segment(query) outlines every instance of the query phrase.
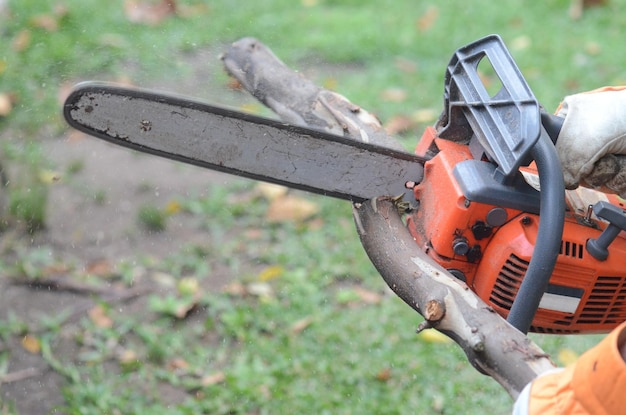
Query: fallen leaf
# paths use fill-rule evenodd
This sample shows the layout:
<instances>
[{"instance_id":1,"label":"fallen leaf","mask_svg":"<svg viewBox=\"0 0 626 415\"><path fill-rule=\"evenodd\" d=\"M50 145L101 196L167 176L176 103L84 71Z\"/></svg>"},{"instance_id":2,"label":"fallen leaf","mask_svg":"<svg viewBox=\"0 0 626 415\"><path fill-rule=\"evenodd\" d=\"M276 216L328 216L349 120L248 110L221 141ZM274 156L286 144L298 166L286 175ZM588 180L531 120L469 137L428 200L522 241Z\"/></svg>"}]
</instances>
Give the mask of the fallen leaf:
<instances>
[{"instance_id":1,"label":"fallen leaf","mask_svg":"<svg viewBox=\"0 0 626 415\"><path fill-rule=\"evenodd\" d=\"M177 289L179 294L185 296L197 296L200 292L200 287L199 283L197 279L192 277L186 277L181 279L177 283Z\"/></svg>"},{"instance_id":2,"label":"fallen leaf","mask_svg":"<svg viewBox=\"0 0 626 415\"><path fill-rule=\"evenodd\" d=\"M21 343L23 348L32 354L38 354L41 350L41 341L35 336L28 334L23 337L23 338Z\"/></svg>"},{"instance_id":3,"label":"fallen leaf","mask_svg":"<svg viewBox=\"0 0 626 415\"><path fill-rule=\"evenodd\" d=\"M522 35L517 37L512 40L511 45L511 49L515 51L519 51L527 49L530 47L532 42L530 37L526 35Z\"/></svg>"},{"instance_id":4,"label":"fallen leaf","mask_svg":"<svg viewBox=\"0 0 626 415\"><path fill-rule=\"evenodd\" d=\"M247 291L245 285L242 284L238 282L235 282L228 284L221 290L225 293L234 296L238 297L242 297L246 295Z\"/></svg>"},{"instance_id":5,"label":"fallen leaf","mask_svg":"<svg viewBox=\"0 0 626 415\"><path fill-rule=\"evenodd\" d=\"M186 18L195 17L206 14L211 10L208 5L204 3L188 4L178 4L177 2L176 9L176 15L182 18Z\"/></svg>"},{"instance_id":6,"label":"fallen leaf","mask_svg":"<svg viewBox=\"0 0 626 415\"><path fill-rule=\"evenodd\" d=\"M183 319L188 316L191 311L194 310L197 305L197 302L193 301L187 301L185 302L180 302L175 309L173 313L175 317L179 319Z\"/></svg>"},{"instance_id":7,"label":"fallen leaf","mask_svg":"<svg viewBox=\"0 0 626 415\"><path fill-rule=\"evenodd\" d=\"M12 49L17 52L24 51L30 45L31 41L31 34L30 30L23 29L13 38L12 43Z\"/></svg>"},{"instance_id":8,"label":"fallen leaf","mask_svg":"<svg viewBox=\"0 0 626 415\"><path fill-rule=\"evenodd\" d=\"M97 327L102 328L111 328L113 325L113 320L109 317L107 312L104 307L100 305L95 305L88 313L90 319Z\"/></svg>"},{"instance_id":9,"label":"fallen leaf","mask_svg":"<svg viewBox=\"0 0 626 415\"><path fill-rule=\"evenodd\" d=\"M309 316L308 316L297 321L291 325L290 329L291 333L295 334L299 334L300 333L310 326L314 321L313 317Z\"/></svg>"},{"instance_id":10,"label":"fallen leaf","mask_svg":"<svg viewBox=\"0 0 626 415\"><path fill-rule=\"evenodd\" d=\"M126 0L124 3L124 11L127 18L131 23L144 24L154 26L158 25L170 16L176 14L176 5L175 0L163 0L157 3L146 0Z\"/></svg>"},{"instance_id":11,"label":"fallen leaf","mask_svg":"<svg viewBox=\"0 0 626 415\"><path fill-rule=\"evenodd\" d=\"M430 123L436 120L439 115L439 111L431 108L424 108L415 111L411 116L414 121L418 123Z\"/></svg>"},{"instance_id":12,"label":"fallen leaf","mask_svg":"<svg viewBox=\"0 0 626 415\"><path fill-rule=\"evenodd\" d=\"M384 90L381 94L382 100L389 102L404 102L407 98L407 93L404 89L398 88L389 88Z\"/></svg>"},{"instance_id":13,"label":"fallen leaf","mask_svg":"<svg viewBox=\"0 0 626 415\"><path fill-rule=\"evenodd\" d=\"M600 54L602 50L601 46L599 43L591 41L591 42L586 43L585 47L585 51L590 55L594 56Z\"/></svg>"},{"instance_id":14,"label":"fallen leaf","mask_svg":"<svg viewBox=\"0 0 626 415\"><path fill-rule=\"evenodd\" d=\"M382 297L379 293L367 290L361 287L355 287L354 290L359 297L364 303L371 304L376 304L381 303Z\"/></svg>"},{"instance_id":15,"label":"fallen leaf","mask_svg":"<svg viewBox=\"0 0 626 415\"><path fill-rule=\"evenodd\" d=\"M420 332L418 336L420 339L428 343L450 344L453 341L448 337L442 333L434 329L428 329Z\"/></svg>"},{"instance_id":16,"label":"fallen leaf","mask_svg":"<svg viewBox=\"0 0 626 415\"><path fill-rule=\"evenodd\" d=\"M244 231L245 238L249 240L258 240L262 238L265 232L261 229L255 228L249 228Z\"/></svg>"},{"instance_id":17,"label":"fallen leaf","mask_svg":"<svg viewBox=\"0 0 626 415\"><path fill-rule=\"evenodd\" d=\"M173 358L167 362L167 367L169 371L187 370L190 366L188 362L181 358Z\"/></svg>"},{"instance_id":18,"label":"fallen leaf","mask_svg":"<svg viewBox=\"0 0 626 415\"><path fill-rule=\"evenodd\" d=\"M384 126L385 131L390 135L398 135L404 133L413 129L417 126L413 119L409 116L401 114L391 117Z\"/></svg>"},{"instance_id":19,"label":"fallen leaf","mask_svg":"<svg viewBox=\"0 0 626 415\"><path fill-rule=\"evenodd\" d=\"M114 272L113 267L108 259L103 258L99 259L89 262L85 267L85 273L89 275L100 277L106 277L111 276Z\"/></svg>"},{"instance_id":20,"label":"fallen leaf","mask_svg":"<svg viewBox=\"0 0 626 415\"><path fill-rule=\"evenodd\" d=\"M12 111L13 105L10 95L5 93L0 93L0 116L5 117L9 115Z\"/></svg>"},{"instance_id":21,"label":"fallen leaf","mask_svg":"<svg viewBox=\"0 0 626 415\"><path fill-rule=\"evenodd\" d=\"M264 198L270 201L272 201L278 198L286 195L288 191L288 188L284 186L265 182L261 182L256 185L255 190Z\"/></svg>"},{"instance_id":22,"label":"fallen leaf","mask_svg":"<svg viewBox=\"0 0 626 415\"><path fill-rule=\"evenodd\" d=\"M55 32L59 30L61 22L61 19L65 17L69 12L69 8L62 4L56 4L52 12L52 13L41 14L33 16L29 21L29 22L32 27L44 30L48 32Z\"/></svg>"},{"instance_id":23,"label":"fallen leaf","mask_svg":"<svg viewBox=\"0 0 626 415\"><path fill-rule=\"evenodd\" d=\"M274 199L268 208L266 215L266 219L270 222L276 223L285 222L301 222L315 215L319 212L319 206L316 204L306 199L300 197L289 195L285 195L285 196Z\"/></svg>"},{"instance_id":24,"label":"fallen leaf","mask_svg":"<svg viewBox=\"0 0 626 415\"><path fill-rule=\"evenodd\" d=\"M117 358L118 362L123 365L128 365L133 364L138 361L138 356L136 352L134 350L130 349L125 349L118 353Z\"/></svg>"},{"instance_id":25,"label":"fallen leaf","mask_svg":"<svg viewBox=\"0 0 626 415\"><path fill-rule=\"evenodd\" d=\"M439 9L435 6L429 6L423 15L419 17L416 23L417 28L419 32L424 32L428 30L433 26L437 19L439 14Z\"/></svg>"},{"instance_id":26,"label":"fallen leaf","mask_svg":"<svg viewBox=\"0 0 626 415\"><path fill-rule=\"evenodd\" d=\"M224 372L220 371L220 372L213 373L213 374L202 377L201 382L202 386L206 387L221 383L225 381L226 380L226 376Z\"/></svg>"},{"instance_id":27,"label":"fallen leaf","mask_svg":"<svg viewBox=\"0 0 626 415\"><path fill-rule=\"evenodd\" d=\"M61 174L58 172L50 170L40 170L38 175L39 181L45 184L51 184L57 182L61 179Z\"/></svg>"},{"instance_id":28,"label":"fallen leaf","mask_svg":"<svg viewBox=\"0 0 626 415\"><path fill-rule=\"evenodd\" d=\"M413 61L406 58L398 57L397 57L394 62L396 67L401 71L407 73L415 73L417 70L417 64Z\"/></svg>"},{"instance_id":29,"label":"fallen leaf","mask_svg":"<svg viewBox=\"0 0 626 415\"><path fill-rule=\"evenodd\" d=\"M66 264L59 262L54 262L56 263L46 265L40 268L40 276L43 278L67 275L71 270L70 266Z\"/></svg>"},{"instance_id":30,"label":"fallen leaf","mask_svg":"<svg viewBox=\"0 0 626 415\"><path fill-rule=\"evenodd\" d=\"M390 368L382 368L376 375L376 380L383 382L386 382L390 380L392 375L392 372Z\"/></svg>"},{"instance_id":31,"label":"fallen leaf","mask_svg":"<svg viewBox=\"0 0 626 415\"><path fill-rule=\"evenodd\" d=\"M42 29L48 32L56 32L59 28L59 24L58 17L53 15L47 14L43 14L32 17L30 20L30 26L37 28Z\"/></svg>"},{"instance_id":32,"label":"fallen leaf","mask_svg":"<svg viewBox=\"0 0 626 415\"><path fill-rule=\"evenodd\" d=\"M608 3L608 0L572 0L569 11L570 19L577 20L581 18L583 13L584 9L591 7L604 6Z\"/></svg>"},{"instance_id":33,"label":"fallen leaf","mask_svg":"<svg viewBox=\"0 0 626 415\"><path fill-rule=\"evenodd\" d=\"M261 282L256 283L251 283L246 285L246 292L251 295L264 298L269 298L273 296L273 289L269 284Z\"/></svg>"},{"instance_id":34,"label":"fallen leaf","mask_svg":"<svg viewBox=\"0 0 626 415\"><path fill-rule=\"evenodd\" d=\"M156 283L164 287L174 287L176 284L176 279L170 274L163 272L162 272L157 271L152 274L152 277Z\"/></svg>"},{"instance_id":35,"label":"fallen leaf","mask_svg":"<svg viewBox=\"0 0 626 415\"><path fill-rule=\"evenodd\" d=\"M269 266L260 272L258 276L258 280L262 282L266 282L278 278L284 274L284 267L277 265Z\"/></svg>"}]
</instances>

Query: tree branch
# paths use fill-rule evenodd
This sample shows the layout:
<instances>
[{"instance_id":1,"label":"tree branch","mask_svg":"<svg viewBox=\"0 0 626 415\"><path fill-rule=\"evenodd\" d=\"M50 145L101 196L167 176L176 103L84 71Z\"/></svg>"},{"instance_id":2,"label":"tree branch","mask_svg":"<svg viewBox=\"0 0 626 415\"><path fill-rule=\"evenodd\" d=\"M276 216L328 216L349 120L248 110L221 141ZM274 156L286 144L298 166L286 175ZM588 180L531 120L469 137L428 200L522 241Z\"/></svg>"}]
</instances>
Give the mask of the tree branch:
<instances>
[{"instance_id":1,"label":"tree branch","mask_svg":"<svg viewBox=\"0 0 626 415\"><path fill-rule=\"evenodd\" d=\"M517 397L525 385L538 375L555 367L547 355L527 337L510 325L466 286L442 268L417 246L404 224L392 199L383 197L354 207L354 217L363 246L382 277L397 295L426 319L419 330L433 327L447 335L462 347L472 365L501 384L511 396ZM254 38L244 38L234 43L222 57L227 72L239 80L245 89L279 115L284 121L341 135L358 140L401 149L401 145L386 134L379 121L369 113L338 94L319 87L287 67L264 45Z\"/></svg>"},{"instance_id":2,"label":"tree branch","mask_svg":"<svg viewBox=\"0 0 626 415\"><path fill-rule=\"evenodd\" d=\"M447 335L462 347L472 365L482 372L492 377L515 398L526 384L538 375L555 367L548 356L526 336L514 328L470 290L467 285L455 278L433 260L417 246L404 224L392 199L382 197L354 207L354 216L361 241L370 259L391 289L410 306L424 316L428 326L433 327Z\"/></svg>"},{"instance_id":3,"label":"tree branch","mask_svg":"<svg viewBox=\"0 0 626 415\"><path fill-rule=\"evenodd\" d=\"M404 147L397 141L387 135L380 122L374 115L352 103L342 95L320 87L288 67L266 46L255 38L243 38L233 43L221 57L226 71L240 82L242 86L256 98L276 113L284 121L292 124L316 129L354 139L404 151Z\"/></svg>"}]
</instances>

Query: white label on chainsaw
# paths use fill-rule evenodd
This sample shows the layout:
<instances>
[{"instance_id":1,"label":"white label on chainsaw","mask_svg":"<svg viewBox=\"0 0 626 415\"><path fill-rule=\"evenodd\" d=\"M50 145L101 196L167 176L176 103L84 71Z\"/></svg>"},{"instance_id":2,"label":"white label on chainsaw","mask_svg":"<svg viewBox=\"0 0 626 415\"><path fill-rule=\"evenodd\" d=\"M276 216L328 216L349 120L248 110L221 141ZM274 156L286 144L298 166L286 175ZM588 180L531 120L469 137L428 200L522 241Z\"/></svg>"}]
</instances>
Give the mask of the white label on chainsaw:
<instances>
[{"instance_id":1,"label":"white label on chainsaw","mask_svg":"<svg viewBox=\"0 0 626 415\"><path fill-rule=\"evenodd\" d=\"M542 297L541 302L540 300L539 308L562 312L567 313L575 313L579 304L581 300L580 298L563 295L555 294L546 292Z\"/></svg>"}]
</instances>

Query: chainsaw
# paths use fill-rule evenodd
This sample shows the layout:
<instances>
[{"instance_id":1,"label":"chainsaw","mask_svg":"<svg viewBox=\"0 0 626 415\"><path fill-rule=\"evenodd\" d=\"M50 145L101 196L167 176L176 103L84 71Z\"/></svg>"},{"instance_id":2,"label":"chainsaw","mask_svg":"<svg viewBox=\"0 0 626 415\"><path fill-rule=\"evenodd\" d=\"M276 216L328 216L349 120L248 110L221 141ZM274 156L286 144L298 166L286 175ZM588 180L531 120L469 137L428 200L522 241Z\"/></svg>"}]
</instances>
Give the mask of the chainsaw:
<instances>
[{"instance_id":1,"label":"chainsaw","mask_svg":"<svg viewBox=\"0 0 626 415\"><path fill-rule=\"evenodd\" d=\"M78 83L64 103L64 117L70 125L82 132L131 149L215 170L360 203L381 196L393 196L406 215L406 224L417 245L433 260L465 284L520 331L561 334L607 332L626 319L626 247L624 202L616 196L587 188L564 190L561 168L554 145L562 120L543 111L501 38L492 34L455 51L445 73L443 111L435 126L426 128L413 154L231 110L181 96L99 82ZM478 65L487 61L499 79L499 90L491 95L479 74Z\"/></svg>"}]
</instances>

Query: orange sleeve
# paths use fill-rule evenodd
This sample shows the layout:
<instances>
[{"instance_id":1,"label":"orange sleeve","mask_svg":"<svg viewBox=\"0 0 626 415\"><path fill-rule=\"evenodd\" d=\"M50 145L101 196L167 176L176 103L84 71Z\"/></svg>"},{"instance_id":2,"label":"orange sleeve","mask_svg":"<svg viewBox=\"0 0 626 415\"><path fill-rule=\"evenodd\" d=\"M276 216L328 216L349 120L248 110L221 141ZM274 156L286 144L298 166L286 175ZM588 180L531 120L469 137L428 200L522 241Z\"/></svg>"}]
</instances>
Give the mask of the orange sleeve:
<instances>
[{"instance_id":1,"label":"orange sleeve","mask_svg":"<svg viewBox=\"0 0 626 415\"><path fill-rule=\"evenodd\" d=\"M582 355L575 364L562 371L550 373L539 377L531 384L529 407L529 415L542 414L574 415L583 414L605 415L626 414L626 364L620 352L620 346L626 342L626 321L617 328L599 344Z\"/></svg>"}]
</instances>

